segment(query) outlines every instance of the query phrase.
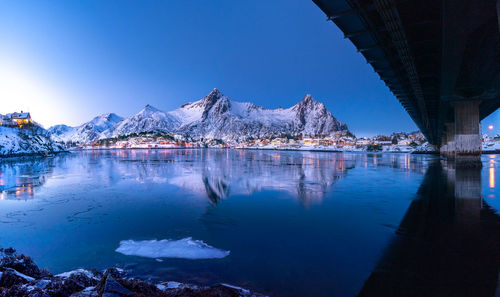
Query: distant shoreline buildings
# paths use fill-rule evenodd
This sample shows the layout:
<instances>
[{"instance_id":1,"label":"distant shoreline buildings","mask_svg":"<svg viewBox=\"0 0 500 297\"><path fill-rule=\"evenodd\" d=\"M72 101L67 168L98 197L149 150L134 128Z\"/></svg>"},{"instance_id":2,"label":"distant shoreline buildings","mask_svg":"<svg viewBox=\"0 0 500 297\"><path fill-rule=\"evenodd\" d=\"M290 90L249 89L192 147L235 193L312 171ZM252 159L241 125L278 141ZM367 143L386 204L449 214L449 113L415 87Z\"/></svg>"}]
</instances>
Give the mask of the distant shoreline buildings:
<instances>
[{"instance_id":1,"label":"distant shoreline buildings","mask_svg":"<svg viewBox=\"0 0 500 297\"><path fill-rule=\"evenodd\" d=\"M411 133L398 132L389 136L381 135L371 138L366 137L357 139L354 135L347 131L340 131L328 136L287 136L250 139L247 141L240 142L215 139L189 140L189 137L175 134L166 134L153 132L147 133L147 132L114 138L104 139L85 144L69 144L74 146L72 147L83 149L147 149L190 148L224 148L247 149L266 149L299 150L344 151L378 151L411 152L426 143L424 136L418 131Z\"/></svg>"},{"instance_id":2,"label":"distant shoreline buildings","mask_svg":"<svg viewBox=\"0 0 500 297\"><path fill-rule=\"evenodd\" d=\"M183 135L171 133L165 133L156 131L135 133L109 138L80 142L51 140L54 144L73 149L158 149L181 148L223 148L246 149L279 150L351 152L400 152L404 153L421 152L437 152L436 148L428 144L422 133L418 131L409 133L403 132L397 132L390 135L378 135L374 137L368 137L356 138L349 130L332 132L328 135L286 135L255 138L249 137L242 141L206 138L194 139L188 134ZM43 133L45 137L50 137L50 133L37 125L32 119L31 114L20 111L0 116L0 127L5 127L27 131L31 127L36 127L38 132L30 133ZM500 151L500 136L492 137L483 135L483 151L495 152Z\"/></svg>"}]
</instances>

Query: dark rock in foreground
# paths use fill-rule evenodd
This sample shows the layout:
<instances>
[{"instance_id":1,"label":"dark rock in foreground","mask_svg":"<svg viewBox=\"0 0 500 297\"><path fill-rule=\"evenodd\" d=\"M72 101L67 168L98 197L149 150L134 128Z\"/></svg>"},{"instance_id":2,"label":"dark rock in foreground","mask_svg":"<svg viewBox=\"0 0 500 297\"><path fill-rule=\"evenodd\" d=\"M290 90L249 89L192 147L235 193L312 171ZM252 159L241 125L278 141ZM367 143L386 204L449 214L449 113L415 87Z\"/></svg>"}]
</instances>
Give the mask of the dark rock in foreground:
<instances>
[{"instance_id":1,"label":"dark rock in foreground","mask_svg":"<svg viewBox=\"0 0 500 297\"><path fill-rule=\"evenodd\" d=\"M15 250L11 248L7 249L0 248L0 297L15 297L19 296L38 297L121 297L125 296L148 297L170 297L174 296L189 297L194 296L199 297L203 296L226 297L252 296L259 297L263 296L238 287L222 284L207 287L171 282L166 282L158 284L153 284L142 280L131 278L125 278L123 271L113 268L108 269L103 273L96 270L88 270L80 269L52 276L47 270L41 269L35 264L31 258L23 255L16 254Z\"/></svg>"}]
</instances>

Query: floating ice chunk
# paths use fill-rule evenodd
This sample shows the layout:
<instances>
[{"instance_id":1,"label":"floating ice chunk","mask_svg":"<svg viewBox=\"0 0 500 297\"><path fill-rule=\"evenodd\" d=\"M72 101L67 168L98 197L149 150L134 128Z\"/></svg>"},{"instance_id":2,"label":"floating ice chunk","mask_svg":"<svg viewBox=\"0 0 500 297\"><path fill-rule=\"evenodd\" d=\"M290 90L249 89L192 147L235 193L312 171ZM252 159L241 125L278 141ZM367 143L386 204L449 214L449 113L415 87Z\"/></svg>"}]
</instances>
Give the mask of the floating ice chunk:
<instances>
[{"instance_id":1,"label":"floating ice chunk","mask_svg":"<svg viewBox=\"0 0 500 297\"><path fill-rule=\"evenodd\" d=\"M116 250L116 251L125 255L132 255L153 258L173 258L196 259L224 258L230 254L230 251L220 250L209 245L200 240L194 240L190 237L178 240L172 240L166 239L158 241L159 240L147 240L143 241L125 240L120 242L120 246Z\"/></svg>"}]
</instances>

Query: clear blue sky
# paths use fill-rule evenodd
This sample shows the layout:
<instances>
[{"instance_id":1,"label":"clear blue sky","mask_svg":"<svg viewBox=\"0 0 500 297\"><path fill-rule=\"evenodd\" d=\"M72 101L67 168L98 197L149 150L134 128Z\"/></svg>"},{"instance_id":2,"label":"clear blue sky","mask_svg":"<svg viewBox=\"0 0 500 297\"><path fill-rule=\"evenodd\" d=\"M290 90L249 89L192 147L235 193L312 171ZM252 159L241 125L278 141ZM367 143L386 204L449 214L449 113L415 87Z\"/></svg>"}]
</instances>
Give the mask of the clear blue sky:
<instances>
[{"instance_id":1,"label":"clear blue sky","mask_svg":"<svg viewBox=\"0 0 500 297\"><path fill-rule=\"evenodd\" d=\"M5 1L0 1L0 70L0 82L0 113L11 112L13 108L29 110L45 126L63 123L71 125L78 125L101 113L114 112L122 116L131 116L148 103L165 111L173 109L188 101L198 100L216 86L233 100L248 101L270 108L291 106L308 93L326 105L329 110L360 137L395 131L411 131L417 128L401 106L349 41L344 39L338 28L309 0L130 1Z\"/></svg>"}]
</instances>

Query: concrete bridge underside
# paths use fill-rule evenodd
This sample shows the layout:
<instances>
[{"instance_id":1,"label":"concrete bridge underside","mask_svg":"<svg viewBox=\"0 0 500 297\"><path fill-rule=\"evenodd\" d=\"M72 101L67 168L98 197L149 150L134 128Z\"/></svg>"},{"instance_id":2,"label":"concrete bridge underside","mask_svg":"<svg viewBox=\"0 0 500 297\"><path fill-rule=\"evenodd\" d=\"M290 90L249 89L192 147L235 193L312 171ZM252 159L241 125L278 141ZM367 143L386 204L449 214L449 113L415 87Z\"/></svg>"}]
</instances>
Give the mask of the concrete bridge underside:
<instances>
[{"instance_id":1,"label":"concrete bridge underside","mask_svg":"<svg viewBox=\"0 0 500 297\"><path fill-rule=\"evenodd\" d=\"M387 85L426 137L430 143L439 147L444 155L462 160L477 159L481 152L480 129L480 121L500 107L500 0L313 0L323 11L329 20L333 21L350 40Z\"/></svg>"}]
</instances>

